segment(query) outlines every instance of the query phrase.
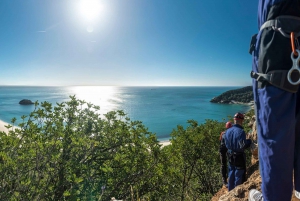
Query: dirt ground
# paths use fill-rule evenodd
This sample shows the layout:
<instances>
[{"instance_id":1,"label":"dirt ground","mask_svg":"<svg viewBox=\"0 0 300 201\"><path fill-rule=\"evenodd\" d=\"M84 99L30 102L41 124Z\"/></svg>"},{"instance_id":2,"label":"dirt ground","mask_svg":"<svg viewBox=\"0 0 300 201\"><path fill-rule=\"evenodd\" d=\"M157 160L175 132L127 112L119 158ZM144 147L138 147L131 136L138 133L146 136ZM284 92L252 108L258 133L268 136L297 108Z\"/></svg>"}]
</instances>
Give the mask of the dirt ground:
<instances>
[{"instance_id":1,"label":"dirt ground","mask_svg":"<svg viewBox=\"0 0 300 201\"><path fill-rule=\"evenodd\" d=\"M260 174L258 168L259 162L258 164L258 160L254 165L250 166L247 170L247 181L241 185L236 187L236 188L229 192L228 191L226 187L224 186L216 193L214 197L212 197L211 201L248 201L248 194L251 189L256 189L260 191L261 191L261 179ZM293 194L291 201L300 201L294 195L294 191Z\"/></svg>"}]
</instances>

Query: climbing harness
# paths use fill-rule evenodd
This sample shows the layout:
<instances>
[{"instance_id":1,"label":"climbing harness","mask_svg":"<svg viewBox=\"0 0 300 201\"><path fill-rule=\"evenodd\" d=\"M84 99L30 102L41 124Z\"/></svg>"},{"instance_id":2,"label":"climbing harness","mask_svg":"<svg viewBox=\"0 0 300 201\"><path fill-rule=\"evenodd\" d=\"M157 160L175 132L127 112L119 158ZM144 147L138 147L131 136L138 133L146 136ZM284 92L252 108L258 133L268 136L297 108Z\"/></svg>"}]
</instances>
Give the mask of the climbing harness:
<instances>
[{"instance_id":1,"label":"climbing harness","mask_svg":"<svg viewBox=\"0 0 300 201\"><path fill-rule=\"evenodd\" d=\"M278 17L273 20L269 20L264 23L260 28L260 32L267 28L271 28L275 31L277 31L286 38L290 38L291 42L292 50L291 57L293 65L291 69L287 70L271 70L267 73L263 73L251 71L250 76L260 82L267 82L277 87L292 93L297 93L300 82L300 69L299 65L300 59L300 50L298 50L299 46L297 37L300 37L300 17L284 15ZM251 40L249 53L251 54L255 49L257 38L257 34L255 34ZM294 46L296 41L296 47Z\"/></svg>"},{"instance_id":2,"label":"climbing harness","mask_svg":"<svg viewBox=\"0 0 300 201\"><path fill-rule=\"evenodd\" d=\"M227 152L227 154L228 162L232 165L236 166L237 169L245 169L245 164L246 166L245 159L245 153L243 152L235 152L229 149Z\"/></svg>"}]
</instances>

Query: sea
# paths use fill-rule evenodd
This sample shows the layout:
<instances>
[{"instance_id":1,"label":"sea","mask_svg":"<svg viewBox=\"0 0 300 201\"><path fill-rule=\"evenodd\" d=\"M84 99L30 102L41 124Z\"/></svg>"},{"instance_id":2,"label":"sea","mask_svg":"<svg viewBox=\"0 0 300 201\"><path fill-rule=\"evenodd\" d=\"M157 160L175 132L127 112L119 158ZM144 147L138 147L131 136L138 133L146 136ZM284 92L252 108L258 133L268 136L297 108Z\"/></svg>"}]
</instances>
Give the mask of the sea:
<instances>
[{"instance_id":1,"label":"sea","mask_svg":"<svg viewBox=\"0 0 300 201\"><path fill-rule=\"evenodd\" d=\"M84 100L95 105L100 106L100 113L103 115L110 111L123 110L131 120L138 120L143 122L150 132L155 133L160 141L169 140L171 132L179 125L186 127L188 120L195 120L199 123L204 123L206 119L211 119L226 122L229 116L233 116L237 112L246 112L251 109L249 105L235 104L218 104L209 102L211 99L229 90L242 88L242 86L230 87L159 87L130 87L108 86L78 86L56 87L34 86L0 86L0 119L5 122L10 123L13 117L17 118L17 123L21 123L21 115L29 115L34 109L35 105L20 105L19 102L23 99L28 99L34 102L36 101L41 102L47 101L53 104L69 101L71 96L75 95L77 99Z\"/></svg>"}]
</instances>

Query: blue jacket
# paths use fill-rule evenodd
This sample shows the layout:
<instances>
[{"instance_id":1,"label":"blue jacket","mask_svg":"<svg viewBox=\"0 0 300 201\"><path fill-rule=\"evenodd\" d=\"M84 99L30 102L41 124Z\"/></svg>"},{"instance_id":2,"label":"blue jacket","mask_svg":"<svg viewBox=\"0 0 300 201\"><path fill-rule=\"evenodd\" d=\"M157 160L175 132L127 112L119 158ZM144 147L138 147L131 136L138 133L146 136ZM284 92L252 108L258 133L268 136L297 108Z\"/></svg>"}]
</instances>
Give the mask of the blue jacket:
<instances>
[{"instance_id":1,"label":"blue jacket","mask_svg":"<svg viewBox=\"0 0 300 201\"><path fill-rule=\"evenodd\" d=\"M266 21L271 19L275 19L277 17L281 15L287 15L300 16L299 9L299 1L297 0L261 0L259 1L258 10L258 29L260 29L260 26Z\"/></svg>"},{"instance_id":2,"label":"blue jacket","mask_svg":"<svg viewBox=\"0 0 300 201\"><path fill-rule=\"evenodd\" d=\"M246 135L243 129L243 127L237 124L236 124L229 128L223 136L225 143L227 149L236 152L244 152L244 150L250 146L252 142L250 139L246 139Z\"/></svg>"}]
</instances>

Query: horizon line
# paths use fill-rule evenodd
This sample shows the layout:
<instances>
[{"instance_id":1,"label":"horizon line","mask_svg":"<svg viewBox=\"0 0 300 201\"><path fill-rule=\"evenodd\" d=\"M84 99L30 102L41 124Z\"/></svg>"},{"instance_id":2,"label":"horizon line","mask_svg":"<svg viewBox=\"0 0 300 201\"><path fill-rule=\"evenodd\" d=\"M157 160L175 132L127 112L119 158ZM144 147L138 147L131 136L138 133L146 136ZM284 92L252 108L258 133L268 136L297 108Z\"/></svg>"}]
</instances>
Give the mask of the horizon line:
<instances>
[{"instance_id":1,"label":"horizon line","mask_svg":"<svg viewBox=\"0 0 300 201\"><path fill-rule=\"evenodd\" d=\"M79 87L77 86L84 87L122 87L242 87L253 86L251 85L213 85L1 85L0 83L0 87Z\"/></svg>"}]
</instances>

